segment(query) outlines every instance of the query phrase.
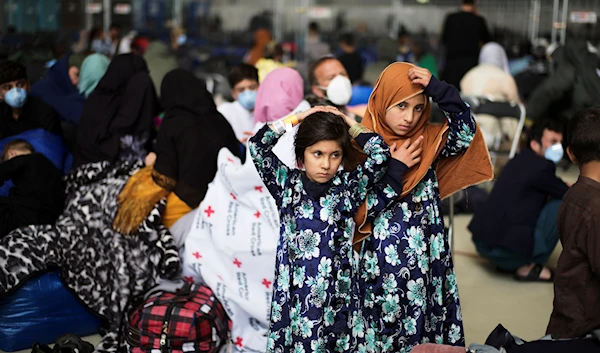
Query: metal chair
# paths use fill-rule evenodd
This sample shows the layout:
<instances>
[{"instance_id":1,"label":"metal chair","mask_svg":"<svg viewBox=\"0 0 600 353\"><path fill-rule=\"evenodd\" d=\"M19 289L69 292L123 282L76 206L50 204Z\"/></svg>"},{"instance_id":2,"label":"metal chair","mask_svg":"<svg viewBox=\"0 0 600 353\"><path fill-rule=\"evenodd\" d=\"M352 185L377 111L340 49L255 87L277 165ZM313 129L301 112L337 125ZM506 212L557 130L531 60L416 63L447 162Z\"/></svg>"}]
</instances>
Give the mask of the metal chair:
<instances>
[{"instance_id":1,"label":"metal chair","mask_svg":"<svg viewBox=\"0 0 600 353\"><path fill-rule=\"evenodd\" d=\"M517 127L511 141L511 147L509 151L502 151L501 146L505 135L501 131L495 138L493 148L490 149L490 156L494 165L496 164L498 154L507 153L509 160L513 158L516 154L524 125L526 116L525 106L521 103L498 102L486 97L461 96L463 100L470 105L472 114L475 116L475 120L477 120L477 114L485 114L493 116L499 119L504 118L511 118L518 119ZM454 252L454 194L449 197L449 212L448 237L451 252Z\"/></svg>"}]
</instances>

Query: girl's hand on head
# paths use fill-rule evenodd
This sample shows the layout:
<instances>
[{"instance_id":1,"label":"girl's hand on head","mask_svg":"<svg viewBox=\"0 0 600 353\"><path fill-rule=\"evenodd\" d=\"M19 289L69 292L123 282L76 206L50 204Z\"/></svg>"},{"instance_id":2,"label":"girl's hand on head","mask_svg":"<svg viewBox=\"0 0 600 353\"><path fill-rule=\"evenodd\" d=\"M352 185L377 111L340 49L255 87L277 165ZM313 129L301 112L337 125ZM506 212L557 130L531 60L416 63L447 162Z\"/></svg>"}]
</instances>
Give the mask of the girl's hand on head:
<instances>
[{"instance_id":1,"label":"girl's hand on head","mask_svg":"<svg viewBox=\"0 0 600 353\"><path fill-rule=\"evenodd\" d=\"M351 118L342 112L336 109L335 111L331 111L331 113L332 113L341 117L342 117L348 126L351 127L358 123L355 119Z\"/></svg>"},{"instance_id":2,"label":"girl's hand on head","mask_svg":"<svg viewBox=\"0 0 600 353\"><path fill-rule=\"evenodd\" d=\"M426 69L419 67L414 67L410 69L408 74L409 78L413 84L419 84L423 86L423 87L427 87L429 85L432 75L430 71Z\"/></svg>"},{"instance_id":3,"label":"girl's hand on head","mask_svg":"<svg viewBox=\"0 0 600 353\"><path fill-rule=\"evenodd\" d=\"M327 112L334 113L338 111L336 107L330 106L315 106L303 112L297 113L295 114L298 121L300 123L307 117L317 112Z\"/></svg>"},{"instance_id":4,"label":"girl's hand on head","mask_svg":"<svg viewBox=\"0 0 600 353\"><path fill-rule=\"evenodd\" d=\"M412 144L410 139L407 139L401 146L397 147L395 142L390 148L392 157L397 160L404 163L410 168L419 163L421 159L422 147L423 136L419 136Z\"/></svg>"}]
</instances>

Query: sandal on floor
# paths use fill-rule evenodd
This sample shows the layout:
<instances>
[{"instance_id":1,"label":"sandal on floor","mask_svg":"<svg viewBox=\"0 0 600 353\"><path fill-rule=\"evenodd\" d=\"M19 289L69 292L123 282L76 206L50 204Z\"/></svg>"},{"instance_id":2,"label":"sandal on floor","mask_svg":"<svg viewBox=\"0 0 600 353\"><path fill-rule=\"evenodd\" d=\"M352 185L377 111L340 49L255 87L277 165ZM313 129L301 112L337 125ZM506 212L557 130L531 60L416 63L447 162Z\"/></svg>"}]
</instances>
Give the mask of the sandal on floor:
<instances>
[{"instance_id":1,"label":"sandal on floor","mask_svg":"<svg viewBox=\"0 0 600 353\"><path fill-rule=\"evenodd\" d=\"M551 274L549 279L544 279L539 277L541 273L544 268L544 266L536 263L526 276L520 276L516 273L514 277L517 281L530 282L541 282L552 283L554 279L555 275L554 273L555 272L550 269L549 270Z\"/></svg>"}]
</instances>

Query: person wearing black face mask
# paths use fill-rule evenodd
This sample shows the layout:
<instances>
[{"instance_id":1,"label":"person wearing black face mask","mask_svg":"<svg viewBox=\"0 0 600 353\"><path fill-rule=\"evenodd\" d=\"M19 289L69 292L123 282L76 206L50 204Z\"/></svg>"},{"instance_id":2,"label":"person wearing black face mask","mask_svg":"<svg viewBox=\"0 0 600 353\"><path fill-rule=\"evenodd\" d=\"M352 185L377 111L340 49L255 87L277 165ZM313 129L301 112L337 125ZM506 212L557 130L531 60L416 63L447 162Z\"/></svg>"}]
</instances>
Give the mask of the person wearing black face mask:
<instances>
[{"instance_id":1,"label":"person wearing black face mask","mask_svg":"<svg viewBox=\"0 0 600 353\"><path fill-rule=\"evenodd\" d=\"M58 115L53 108L38 98L29 96L30 83L27 76L25 67L15 62L10 61L0 62L0 107L0 139L19 134L25 131L40 128L62 137L62 130Z\"/></svg>"}]
</instances>

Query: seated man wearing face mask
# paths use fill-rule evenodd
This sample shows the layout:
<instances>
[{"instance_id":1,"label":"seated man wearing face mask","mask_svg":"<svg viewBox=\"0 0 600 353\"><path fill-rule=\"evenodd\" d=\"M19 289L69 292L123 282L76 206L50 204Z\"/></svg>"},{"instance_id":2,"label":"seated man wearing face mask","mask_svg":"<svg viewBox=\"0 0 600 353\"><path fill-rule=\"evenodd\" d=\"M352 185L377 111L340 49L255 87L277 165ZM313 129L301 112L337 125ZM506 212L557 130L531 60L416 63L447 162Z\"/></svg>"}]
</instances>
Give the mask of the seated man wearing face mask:
<instances>
[{"instance_id":1,"label":"seated man wearing face mask","mask_svg":"<svg viewBox=\"0 0 600 353\"><path fill-rule=\"evenodd\" d=\"M39 98L28 96L30 86L25 67L15 62L10 61L0 62L0 140L10 136L16 135L28 130L38 129L42 129L57 135L62 136L62 129L58 115L54 109Z\"/></svg>"},{"instance_id":2,"label":"seated man wearing face mask","mask_svg":"<svg viewBox=\"0 0 600 353\"><path fill-rule=\"evenodd\" d=\"M346 106L350 101L352 97L352 85L347 73L343 65L339 60L332 56L325 56L316 61L311 67L309 74L309 80L313 95L306 97L307 101L313 106L324 105L332 105L338 108L345 114L355 119L360 122L362 118L347 110Z\"/></svg>"},{"instance_id":3,"label":"seated man wearing face mask","mask_svg":"<svg viewBox=\"0 0 600 353\"><path fill-rule=\"evenodd\" d=\"M516 279L522 281L532 281L553 282L554 273L545 266L558 241L558 231L556 225L556 219L562 198L569 188L556 174L555 164L563 158L563 126L559 121L548 120L538 122L533 126L529 136L529 146L507 163L497 181L484 207L477 210L468 228L472 233L472 238L479 253L493 263L499 271L513 273Z\"/></svg>"},{"instance_id":4,"label":"seated man wearing face mask","mask_svg":"<svg viewBox=\"0 0 600 353\"><path fill-rule=\"evenodd\" d=\"M232 127L237 138L244 144L252 134L254 126L254 108L259 86L257 67L247 64L239 64L233 68L229 74L228 79L231 88L231 92L234 102L227 102L219 105L218 110L227 120Z\"/></svg>"}]
</instances>

